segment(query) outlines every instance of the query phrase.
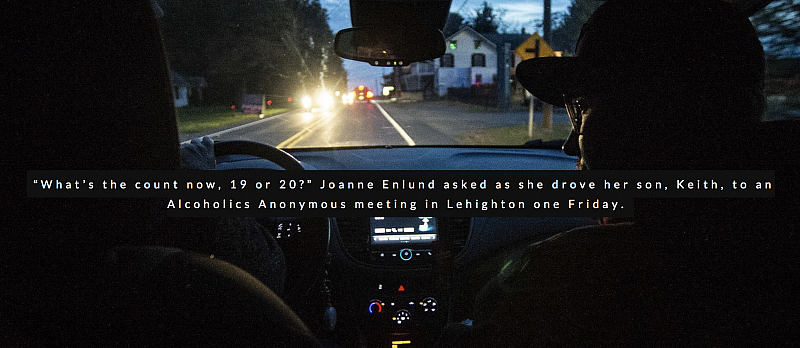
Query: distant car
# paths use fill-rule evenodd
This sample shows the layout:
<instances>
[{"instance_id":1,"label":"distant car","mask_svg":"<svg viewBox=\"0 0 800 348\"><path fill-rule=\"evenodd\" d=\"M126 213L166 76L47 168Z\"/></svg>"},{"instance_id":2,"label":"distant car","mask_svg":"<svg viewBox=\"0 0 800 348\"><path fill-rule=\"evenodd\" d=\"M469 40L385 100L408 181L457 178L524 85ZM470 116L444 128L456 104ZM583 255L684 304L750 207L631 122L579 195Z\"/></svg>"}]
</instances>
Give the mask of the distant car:
<instances>
[{"instance_id":1,"label":"distant car","mask_svg":"<svg viewBox=\"0 0 800 348\"><path fill-rule=\"evenodd\" d=\"M374 97L374 92L370 89L364 86L359 86L352 90L350 94L350 99L351 99L350 103L361 101L371 101Z\"/></svg>"},{"instance_id":2,"label":"distant car","mask_svg":"<svg viewBox=\"0 0 800 348\"><path fill-rule=\"evenodd\" d=\"M327 111L333 108L334 104L334 99L330 92L320 89L313 96L308 94L304 95L301 99L301 103L302 107L305 111Z\"/></svg>"}]
</instances>

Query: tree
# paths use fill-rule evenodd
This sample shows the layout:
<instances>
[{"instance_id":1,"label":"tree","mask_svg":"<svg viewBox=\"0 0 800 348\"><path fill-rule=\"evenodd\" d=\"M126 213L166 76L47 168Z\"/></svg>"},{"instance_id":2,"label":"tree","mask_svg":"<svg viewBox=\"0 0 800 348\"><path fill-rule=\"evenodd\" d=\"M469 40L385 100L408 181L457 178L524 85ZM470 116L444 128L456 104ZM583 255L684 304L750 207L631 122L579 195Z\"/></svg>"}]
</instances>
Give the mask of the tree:
<instances>
[{"instance_id":1,"label":"tree","mask_svg":"<svg viewBox=\"0 0 800 348\"><path fill-rule=\"evenodd\" d=\"M346 75L340 58L333 53L333 34L327 23L327 13L321 6L318 0L234 0L225 2L202 0L159 0L164 13L161 23L165 45L171 68L184 74L204 76L209 83L203 94L213 102L226 103L237 100L242 92L284 95L294 95L298 90L311 89L324 83L325 87L346 86Z\"/></svg>"},{"instance_id":2,"label":"tree","mask_svg":"<svg viewBox=\"0 0 800 348\"><path fill-rule=\"evenodd\" d=\"M501 18L504 13L503 11L495 11L491 5L489 5L487 1L484 1L482 5L475 10L475 17L471 18L469 25L471 27L479 33L498 33L499 29L503 27L503 23Z\"/></svg>"},{"instance_id":3,"label":"tree","mask_svg":"<svg viewBox=\"0 0 800 348\"><path fill-rule=\"evenodd\" d=\"M572 0L565 13L558 13L553 16L555 25L552 31L552 42L547 43L555 50L562 51L568 54L574 54L575 49L582 26L602 3L602 2L594 0Z\"/></svg>"},{"instance_id":4,"label":"tree","mask_svg":"<svg viewBox=\"0 0 800 348\"><path fill-rule=\"evenodd\" d=\"M347 87L346 73L342 64L342 59L335 55L333 48L333 34L327 22L328 18L326 10L322 8L318 0L286 0L288 25L282 30L281 39L287 50L286 54L291 58L293 65L288 71L294 73L297 84L296 88L308 92L323 86L327 89L343 89Z\"/></svg>"},{"instance_id":5,"label":"tree","mask_svg":"<svg viewBox=\"0 0 800 348\"><path fill-rule=\"evenodd\" d=\"M443 33L446 38L454 34L466 25L464 22L465 20L459 13L450 12L443 30Z\"/></svg>"},{"instance_id":6,"label":"tree","mask_svg":"<svg viewBox=\"0 0 800 348\"><path fill-rule=\"evenodd\" d=\"M800 0L779 0L771 3L759 12L751 17L751 21L764 47L767 57L772 58L781 58L796 57L800 56Z\"/></svg>"}]
</instances>

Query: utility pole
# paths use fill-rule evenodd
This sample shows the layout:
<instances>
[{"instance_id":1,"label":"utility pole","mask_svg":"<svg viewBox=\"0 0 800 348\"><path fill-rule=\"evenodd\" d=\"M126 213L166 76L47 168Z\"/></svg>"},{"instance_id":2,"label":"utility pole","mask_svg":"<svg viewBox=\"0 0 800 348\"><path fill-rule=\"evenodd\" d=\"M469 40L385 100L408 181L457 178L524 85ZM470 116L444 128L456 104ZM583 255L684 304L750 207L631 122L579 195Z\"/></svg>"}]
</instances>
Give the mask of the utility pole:
<instances>
[{"instance_id":1,"label":"utility pole","mask_svg":"<svg viewBox=\"0 0 800 348\"><path fill-rule=\"evenodd\" d=\"M510 106L510 59L512 55L511 50L510 43L505 43L497 46L497 60L497 84L496 88L497 98L497 105L500 110L508 110Z\"/></svg>"},{"instance_id":2,"label":"utility pole","mask_svg":"<svg viewBox=\"0 0 800 348\"><path fill-rule=\"evenodd\" d=\"M549 44L551 44L551 0L544 0L543 36L544 40Z\"/></svg>"},{"instance_id":3,"label":"utility pole","mask_svg":"<svg viewBox=\"0 0 800 348\"><path fill-rule=\"evenodd\" d=\"M544 40L548 45L552 43L551 22L551 0L544 0L544 7L543 30ZM542 128L546 130L552 130L553 114L553 106L547 103L542 103L542 109L543 113L542 122Z\"/></svg>"},{"instance_id":4,"label":"utility pole","mask_svg":"<svg viewBox=\"0 0 800 348\"><path fill-rule=\"evenodd\" d=\"M525 95L529 97L529 106L528 129L528 139L533 140L534 119L535 97L525 89ZM526 49L526 52L534 53L534 59L539 58L540 52L540 40L537 39L535 42L535 45L533 49Z\"/></svg>"},{"instance_id":5,"label":"utility pole","mask_svg":"<svg viewBox=\"0 0 800 348\"><path fill-rule=\"evenodd\" d=\"M399 67L394 67L393 73L394 77L394 86L395 96L399 101L402 93L400 83L400 77L401 71Z\"/></svg>"}]
</instances>

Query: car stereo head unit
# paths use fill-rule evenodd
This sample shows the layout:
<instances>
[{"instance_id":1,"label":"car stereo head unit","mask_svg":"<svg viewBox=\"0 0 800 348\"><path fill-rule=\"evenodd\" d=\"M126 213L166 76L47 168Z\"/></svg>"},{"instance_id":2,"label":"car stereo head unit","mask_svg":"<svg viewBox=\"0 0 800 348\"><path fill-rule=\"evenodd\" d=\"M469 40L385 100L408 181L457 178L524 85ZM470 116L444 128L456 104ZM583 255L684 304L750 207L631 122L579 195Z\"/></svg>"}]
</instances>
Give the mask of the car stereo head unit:
<instances>
[{"instance_id":1,"label":"car stereo head unit","mask_svg":"<svg viewBox=\"0 0 800 348\"><path fill-rule=\"evenodd\" d=\"M402 246L407 247L411 245L417 246L428 245L438 238L436 222L436 218L432 217L372 217L370 221L371 233L371 244L373 247L378 246Z\"/></svg>"},{"instance_id":2,"label":"car stereo head unit","mask_svg":"<svg viewBox=\"0 0 800 348\"><path fill-rule=\"evenodd\" d=\"M421 260L431 255L431 244L438 239L438 231L436 217L370 217L370 247L373 259L380 260L409 261L415 258Z\"/></svg>"}]
</instances>

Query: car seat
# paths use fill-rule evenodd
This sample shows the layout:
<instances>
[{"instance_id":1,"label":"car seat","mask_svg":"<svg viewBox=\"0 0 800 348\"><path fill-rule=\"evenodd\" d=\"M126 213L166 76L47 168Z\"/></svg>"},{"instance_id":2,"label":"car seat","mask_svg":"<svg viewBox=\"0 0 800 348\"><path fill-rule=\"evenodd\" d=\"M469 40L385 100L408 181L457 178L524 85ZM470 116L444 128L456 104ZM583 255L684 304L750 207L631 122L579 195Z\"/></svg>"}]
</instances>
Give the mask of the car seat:
<instances>
[{"instance_id":1,"label":"car seat","mask_svg":"<svg viewBox=\"0 0 800 348\"><path fill-rule=\"evenodd\" d=\"M319 344L303 323L271 290L240 268L204 255L162 247L167 230L183 228L181 222L166 218L162 201L145 199L31 199L23 197L6 208L8 233L3 237L0 346L257 346L315 346ZM94 2L72 1L37 3L4 3L3 52L4 56L2 101L12 116L5 118L8 144L12 144L10 190L24 195L19 178L31 169L143 170L178 169L179 147L169 70L152 2L146 0Z\"/></svg>"}]
</instances>

